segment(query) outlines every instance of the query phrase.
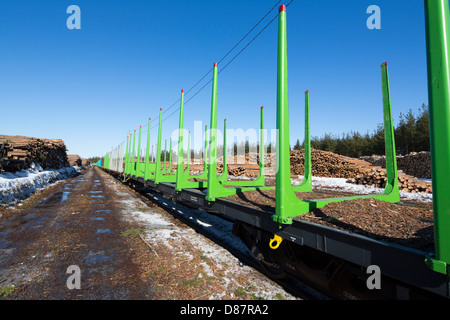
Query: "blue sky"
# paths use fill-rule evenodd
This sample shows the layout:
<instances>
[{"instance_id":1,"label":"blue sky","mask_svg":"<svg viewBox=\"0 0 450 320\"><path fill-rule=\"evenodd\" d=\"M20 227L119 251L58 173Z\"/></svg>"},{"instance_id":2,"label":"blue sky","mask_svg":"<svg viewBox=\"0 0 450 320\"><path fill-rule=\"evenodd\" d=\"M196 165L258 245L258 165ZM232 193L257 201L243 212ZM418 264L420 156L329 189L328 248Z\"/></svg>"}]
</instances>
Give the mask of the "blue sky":
<instances>
[{"instance_id":1,"label":"blue sky","mask_svg":"<svg viewBox=\"0 0 450 320\"><path fill-rule=\"evenodd\" d=\"M5 0L0 3L0 37L2 44L0 55L0 99L1 111L0 134L18 135L64 139L70 153L88 157L104 154L126 139L127 132L146 125L149 117L156 119L160 108L166 109L179 99L181 89L189 89L255 25L277 1L173 1L131 0L127 1L73 0L12 1ZM340 0L306 1L294 0L287 10L288 58L291 143L303 139L304 91L310 89L311 136L321 136L326 133L340 134L351 131L372 132L382 120L381 63L388 61L394 122L400 114L412 109L415 113L424 102L428 105L426 67L425 34L423 0ZM220 128L224 117L229 128L259 128L259 107L264 105L266 128L276 128L276 73L277 25L276 20L239 56L218 77L218 118ZM185 106L185 127L192 131L195 119L209 125L211 89L210 83ZM372 4L381 8L381 30L370 30L366 27L367 9ZM68 30L66 8L77 4L81 10L81 30ZM219 66L219 71L279 10L274 10ZM178 126L178 112L163 122L165 138ZM191 91L191 95L212 77L208 77ZM177 104L162 117L164 118L177 109ZM152 144L156 139L156 127L152 132Z\"/></svg>"}]
</instances>

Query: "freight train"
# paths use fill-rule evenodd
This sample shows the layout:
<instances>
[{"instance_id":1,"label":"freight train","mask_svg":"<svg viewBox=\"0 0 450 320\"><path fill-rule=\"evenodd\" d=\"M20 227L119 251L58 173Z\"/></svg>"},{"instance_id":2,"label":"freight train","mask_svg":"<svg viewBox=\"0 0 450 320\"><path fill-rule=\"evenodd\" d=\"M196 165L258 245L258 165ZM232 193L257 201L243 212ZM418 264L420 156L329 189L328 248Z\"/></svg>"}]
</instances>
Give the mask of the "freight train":
<instances>
[{"instance_id":1,"label":"freight train","mask_svg":"<svg viewBox=\"0 0 450 320\"><path fill-rule=\"evenodd\" d=\"M127 137L127 141L103 157L96 165L135 184L140 184L178 203L225 217L234 221L233 231L247 246L269 275L275 278L293 277L311 285L335 299L448 299L450 295L449 269L450 257L450 186L447 182L450 178L450 61L449 52L450 30L448 0L425 0L430 121L433 197L433 215L432 248L419 248L377 237L373 235L316 223L301 218L309 212L319 212L334 205L345 211L355 210L355 204L371 200L374 207L381 203L387 205L397 204L399 209L412 207L400 202L387 62L381 65L381 72L387 176L385 190L380 194L311 199L298 194L311 194L312 188L309 124L309 92L305 91L305 161L303 182L297 186L291 186L290 162L286 22L286 6L280 6L278 16L277 105L277 147L275 185L267 185L265 178L264 148L259 148L259 176L254 180L231 181L227 178L226 135L224 135L224 153L222 163L222 174L218 176L217 143L217 96L218 64L213 67L210 131L209 139L204 148L203 173L195 175L190 171L191 149L184 151L184 90L181 91L176 169L161 159L162 149L162 109L159 114L158 144L155 157L149 157L151 118L149 121L145 157L141 152L141 127L136 150L136 131ZM235 201L234 195L244 195L252 192L271 192L274 204L272 210L254 203ZM261 133L264 128L263 111L261 107ZM260 146L264 146L264 134L259 137ZM362 216L365 212L351 212ZM398 229L394 224L390 230Z\"/></svg>"}]
</instances>

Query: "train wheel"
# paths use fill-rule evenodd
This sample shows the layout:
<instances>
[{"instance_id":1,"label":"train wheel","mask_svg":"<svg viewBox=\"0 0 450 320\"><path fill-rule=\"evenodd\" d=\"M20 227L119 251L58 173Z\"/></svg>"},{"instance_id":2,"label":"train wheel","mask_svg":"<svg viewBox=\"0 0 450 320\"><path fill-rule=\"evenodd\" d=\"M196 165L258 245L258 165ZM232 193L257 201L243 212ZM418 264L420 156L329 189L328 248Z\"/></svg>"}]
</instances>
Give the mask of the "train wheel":
<instances>
[{"instance_id":1,"label":"train wheel","mask_svg":"<svg viewBox=\"0 0 450 320\"><path fill-rule=\"evenodd\" d=\"M262 260L261 259L260 264L266 274L270 277L277 280L282 279L287 277L287 275L283 269L279 264L273 262L265 261L267 260Z\"/></svg>"}]
</instances>

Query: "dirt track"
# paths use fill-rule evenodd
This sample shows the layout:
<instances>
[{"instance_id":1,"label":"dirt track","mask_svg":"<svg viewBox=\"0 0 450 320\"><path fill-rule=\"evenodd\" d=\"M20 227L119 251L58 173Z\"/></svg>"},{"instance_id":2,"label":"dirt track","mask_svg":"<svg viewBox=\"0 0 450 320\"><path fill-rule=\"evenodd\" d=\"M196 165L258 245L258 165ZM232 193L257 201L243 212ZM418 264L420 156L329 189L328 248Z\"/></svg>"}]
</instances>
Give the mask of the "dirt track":
<instances>
[{"instance_id":1,"label":"dirt track","mask_svg":"<svg viewBox=\"0 0 450 320\"><path fill-rule=\"evenodd\" d=\"M203 249L207 246L217 246L188 228L161 209L99 169L90 168L79 176L59 183L25 201L14 209L0 209L0 299L223 299L253 299L262 297L272 299L293 299L290 295L263 276L249 267L239 267L239 262L227 252L219 254L228 259L219 261ZM152 239L151 232L157 225L146 225L134 218L136 212L149 217L153 214L161 215L170 222L165 226L172 235L169 244L165 239ZM66 282L71 274L66 271L70 265L77 265L81 271L80 281L81 289L68 289Z\"/></svg>"}]
</instances>

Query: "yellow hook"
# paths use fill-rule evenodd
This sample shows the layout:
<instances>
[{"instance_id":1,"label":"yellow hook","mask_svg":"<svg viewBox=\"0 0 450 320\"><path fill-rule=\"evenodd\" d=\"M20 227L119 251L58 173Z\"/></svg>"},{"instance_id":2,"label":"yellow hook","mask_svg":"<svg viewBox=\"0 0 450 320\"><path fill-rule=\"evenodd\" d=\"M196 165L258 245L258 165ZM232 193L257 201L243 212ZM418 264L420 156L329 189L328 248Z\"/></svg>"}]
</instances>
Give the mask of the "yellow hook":
<instances>
[{"instance_id":1,"label":"yellow hook","mask_svg":"<svg viewBox=\"0 0 450 320\"><path fill-rule=\"evenodd\" d=\"M270 240L269 244L270 248L274 250L278 248L283 240L284 239L277 235L273 235L275 236Z\"/></svg>"}]
</instances>

